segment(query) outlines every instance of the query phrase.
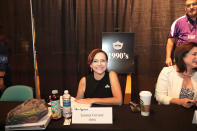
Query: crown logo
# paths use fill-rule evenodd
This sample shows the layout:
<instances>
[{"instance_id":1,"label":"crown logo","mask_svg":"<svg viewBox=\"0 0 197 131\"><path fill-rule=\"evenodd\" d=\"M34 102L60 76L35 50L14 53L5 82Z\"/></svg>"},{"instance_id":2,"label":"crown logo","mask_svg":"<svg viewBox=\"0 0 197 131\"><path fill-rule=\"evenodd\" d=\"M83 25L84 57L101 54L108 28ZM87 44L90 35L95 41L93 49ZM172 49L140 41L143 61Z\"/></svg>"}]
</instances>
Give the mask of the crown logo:
<instances>
[{"instance_id":1,"label":"crown logo","mask_svg":"<svg viewBox=\"0 0 197 131\"><path fill-rule=\"evenodd\" d=\"M105 84L105 88L109 88L111 87L107 84L106 86Z\"/></svg>"},{"instance_id":2,"label":"crown logo","mask_svg":"<svg viewBox=\"0 0 197 131\"><path fill-rule=\"evenodd\" d=\"M124 44L118 41L117 41L113 43L113 47L115 50L119 50L122 49L123 45Z\"/></svg>"}]
</instances>

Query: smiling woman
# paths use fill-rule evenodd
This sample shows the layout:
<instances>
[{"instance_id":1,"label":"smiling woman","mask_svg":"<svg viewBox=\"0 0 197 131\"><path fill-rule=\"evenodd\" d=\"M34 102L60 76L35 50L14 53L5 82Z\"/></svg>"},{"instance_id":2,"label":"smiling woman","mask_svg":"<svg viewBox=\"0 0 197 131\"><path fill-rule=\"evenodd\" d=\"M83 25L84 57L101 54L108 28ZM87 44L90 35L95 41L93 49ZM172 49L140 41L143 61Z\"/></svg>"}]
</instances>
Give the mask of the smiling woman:
<instances>
[{"instance_id":1,"label":"smiling woman","mask_svg":"<svg viewBox=\"0 0 197 131\"><path fill-rule=\"evenodd\" d=\"M197 106L197 57L197 43L191 42L187 42L175 48L175 56L174 54L175 60L175 65L163 68L158 78L156 88L156 97L157 101L163 104L169 104L171 103L181 105L187 108L192 107L190 106L195 105Z\"/></svg>"},{"instance_id":2,"label":"smiling woman","mask_svg":"<svg viewBox=\"0 0 197 131\"><path fill-rule=\"evenodd\" d=\"M91 69L91 74L87 76L82 77L80 81L78 86L78 90L76 98L76 101L80 103L98 104L109 105L121 105L122 103L122 96L121 89L117 74L113 71L108 72L106 71L107 69L108 59L107 55L103 50L99 49L95 49L89 54L88 59L88 63Z\"/></svg>"}]
</instances>

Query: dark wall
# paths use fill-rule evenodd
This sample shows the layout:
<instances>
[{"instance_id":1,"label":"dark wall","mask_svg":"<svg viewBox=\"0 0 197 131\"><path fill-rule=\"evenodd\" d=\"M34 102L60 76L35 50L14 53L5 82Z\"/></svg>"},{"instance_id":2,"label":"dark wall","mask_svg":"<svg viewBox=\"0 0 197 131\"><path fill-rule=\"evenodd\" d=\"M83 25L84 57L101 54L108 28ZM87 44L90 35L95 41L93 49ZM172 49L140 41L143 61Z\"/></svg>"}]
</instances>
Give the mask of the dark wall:
<instances>
[{"instance_id":1,"label":"dark wall","mask_svg":"<svg viewBox=\"0 0 197 131\"><path fill-rule=\"evenodd\" d=\"M62 95L64 89L68 89L73 96L76 95L78 83L81 77L89 72L89 69L87 63L87 57L90 51L95 48L101 48L102 32L135 32L135 46L134 51L136 59L136 74L133 75L133 92L132 99L137 99L139 90L149 90L154 93L155 82L160 71L164 65L165 57L165 46L170 27L173 21L184 14L184 0L102 0L33 0L33 12L35 21L36 35L36 46L38 58L38 66L40 78L41 98L47 98L52 89L58 89ZM15 83L24 83L34 86L32 79L33 71L33 67L31 45L32 47L31 35L30 6L27 0L19 0L17 1L11 0L1 1L0 5L6 5L1 8L0 16L3 20L2 24L4 28L4 33L9 36L10 45L12 50L10 64L11 62ZM121 75L120 80L123 88L125 85L125 75ZM18 6L21 4L25 6ZM18 64L22 62L24 64Z\"/></svg>"},{"instance_id":2,"label":"dark wall","mask_svg":"<svg viewBox=\"0 0 197 131\"><path fill-rule=\"evenodd\" d=\"M32 45L31 24L30 10L29 1L23 0L19 0L17 1L13 0L9 0L3 1L5 0L1 1L0 2L0 35L2 35L6 36L9 48L9 63L11 68L12 82L14 85L19 84L28 85L34 87L34 71L33 64Z\"/></svg>"}]
</instances>

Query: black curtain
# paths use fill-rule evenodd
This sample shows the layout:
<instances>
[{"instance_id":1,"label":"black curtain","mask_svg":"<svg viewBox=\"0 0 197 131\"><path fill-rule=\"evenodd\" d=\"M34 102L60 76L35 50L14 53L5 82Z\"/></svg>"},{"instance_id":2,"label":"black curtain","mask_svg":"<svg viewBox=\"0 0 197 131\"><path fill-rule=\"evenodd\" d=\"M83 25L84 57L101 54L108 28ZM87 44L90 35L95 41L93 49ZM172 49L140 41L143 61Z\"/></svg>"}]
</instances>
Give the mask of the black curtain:
<instances>
[{"instance_id":1,"label":"black curtain","mask_svg":"<svg viewBox=\"0 0 197 131\"><path fill-rule=\"evenodd\" d=\"M32 46L31 24L30 9L30 5L28 0L1 0L0 3L0 35L2 35L6 36L9 48L9 64L11 69L11 73L12 81L13 85L19 84L26 85L33 87L34 87L34 72Z\"/></svg>"},{"instance_id":2,"label":"black curtain","mask_svg":"<svg viewBox=\"0 0 197 131\"><path fill-rule=\"evenodd\" d=\"M129 16L130 12L129 7L130 5L121 0L122 1L107 0L88 0L62 0L56 1L50 0L46 1L34 0L33 3L33 10L35 18L36 24L36 45L38 53L38 60L41 89L41 93L43 97L47 97L50 93L52 89L58 89L62 94L64 89L68 89L72 95L76 95L79 79L90 71L87 64L87 57L90 51L95 48L101 48L102 44L102 37L101 39L102 32L109 32L118 31L129 32L129 28L125 28L129 25ZM120 75L121 81L124 81L125 86L125 75Z\"/></svg>"},{"instance_id":3,"label":"black curtain","mask_svg":"<svg viewBox=\"0 0 197 131\"><path fill-rule=\"evenodd\" d=\"M89 69L87 63L87 57L90 51L95 48L101 48L102 44L102 32L135 32L135 46L136 68L136 72L133 77L132 99L137 99L139 90L151 90L154 94L154 89L157 78L160 71L164 65L165 57L165 49L167 37L172 23L175 19L183 15L184 15L184 0L102 0L33 0L33 12L35 21L36 35L36 47L38 58L38 67L40 78L41 97L46 99L53 89L58 89L61 95L63 94L63 90L68 89L73 96L76 95L78 83L81 77L88 73ZM4 12L9 12L14 9L27 17L17 17L18 20L25 20L21 26L26 35L23 39L30 42L30 32L26 30L29 29L30 23L29 6L27 0L20 0L21 3L26 4L23 8L27 11L20 12L21 8L16 5L20 3L13 0L7 0L10 2L5 2L9 8L3 8ZM5 23L2 24L10 29L6 31L8 32L12 31L14 27L16 28L19 22L5 19L15 26L11 27ZM125 78L126 74L119 75L122 87L124 88L125 84ZM13 32L14 39L11 43L16 42L23 34L18 35ZM1 17L12 17L10 16L5 16L5 13L0 12ZM19 43L18 48L23 43ZM13 63L14 68L17 63ZM21 66L20 70L25 70ZM13 59L16 58L13 54Z\"/></svg>"}]
</instances>

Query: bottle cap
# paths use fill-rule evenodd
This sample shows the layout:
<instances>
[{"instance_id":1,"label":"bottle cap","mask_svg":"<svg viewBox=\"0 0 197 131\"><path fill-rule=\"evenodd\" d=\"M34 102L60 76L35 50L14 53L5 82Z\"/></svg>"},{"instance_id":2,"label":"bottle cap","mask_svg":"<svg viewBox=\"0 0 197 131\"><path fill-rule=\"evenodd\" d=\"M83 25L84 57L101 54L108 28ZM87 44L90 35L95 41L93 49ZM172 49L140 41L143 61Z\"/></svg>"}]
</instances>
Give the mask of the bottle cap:
<instances>
[{"instance_id":1,"label":"bottle cap","mask_svg":"<svg viewBox=\"0 0 197 131\"><path fill-rule=\"evenodd\" d=\"M52 94L57 94L58 92L58 90L52 90Z\"/></svg>"},{"instance_id":2,"label":"bottle cap","mask_svg":"<svg viewBox=\"0 0 197 131\"><path fill-rule=\"evenodd\" d=\"M68 90L64 90L64 94L68 94L69 93Z\"/></svg>"}]
</instances>

